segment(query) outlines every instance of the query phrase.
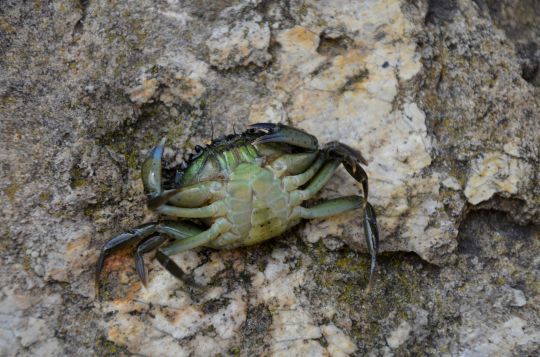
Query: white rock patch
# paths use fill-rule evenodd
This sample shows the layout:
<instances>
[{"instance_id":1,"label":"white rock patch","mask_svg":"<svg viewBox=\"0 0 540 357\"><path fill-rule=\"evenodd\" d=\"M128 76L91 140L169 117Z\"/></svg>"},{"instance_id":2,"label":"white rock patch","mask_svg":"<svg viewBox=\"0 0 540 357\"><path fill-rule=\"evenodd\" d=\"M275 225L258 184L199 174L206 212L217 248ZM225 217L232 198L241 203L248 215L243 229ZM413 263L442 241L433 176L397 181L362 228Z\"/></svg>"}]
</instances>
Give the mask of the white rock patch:
<instances>
[{"instance_id":1,"label":"white rock patch","mask_svg":"<svg viewBox=\"0 0 540 357\"><path fill-rule=\"evenodd\" d=\"M397 348L407 341L412 330L412 328L407 321L402 321L400 324L386 339L388 346L393 349Z\"/></svg>"},{"instance_id":2,"label":"white rock patch","mask_svg":"<svg viewBox=\"0 0 540 357\"><path fill-rule=\"evenodd\" d=\"M491 152L479 157L473 164L471 168L472 172L466 184L464 193L470 203L477 204L490 198L496 193L500 192L505 193L512 194L517 192L518 186L522 181L528 180L526 172L530 172L531 168L524 162L505 154L495 152Z\"/></svg>"},{"instance_id":3,"label":"white rock patch","mask_svg":"<svg viewBox=\"0 0 540 357\"><path fill-rule=\"evenodd\" d=\"M328 343L327 349L332 357L338 357L347 356L353 353L357 350L356 346L349 336L348 336L341 330L331 323L330 325L323 326L322 331Z\"/></svg>"}]
</instances>

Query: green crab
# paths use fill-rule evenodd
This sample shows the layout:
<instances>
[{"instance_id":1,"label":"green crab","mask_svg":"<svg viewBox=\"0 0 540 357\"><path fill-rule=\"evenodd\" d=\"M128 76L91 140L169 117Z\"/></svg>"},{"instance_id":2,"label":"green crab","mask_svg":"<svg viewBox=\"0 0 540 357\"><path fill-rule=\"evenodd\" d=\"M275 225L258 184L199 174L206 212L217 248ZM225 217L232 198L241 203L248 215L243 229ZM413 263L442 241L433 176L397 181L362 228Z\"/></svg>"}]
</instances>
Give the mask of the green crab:
<instances>
[{"instance_id":1,"label":"green crab","mask_svg":"<svg viewBox=\"0 0 540 357\"><path fill-rule=\"evenodd\" d=\"M157 249L156 258L171 274L189 284L195 283L169 256L198 247L207 247L215 249L229 249L256 244L280 235L303 219L324 218L357 209L363 209L363 222L367 246L371 255L369 288L375 268L379 237L375 211L368 201L368 177L361 164L368 165L359 152L342 143L334 141L320 147L317 138L301 130L286 125L269 123L259 123L250 126L244 133L231 135L215 140L205 148L197 146L194 153L178 167L170 169L162 169L162 159L165 143L165 138L152 150L142 166L142 180L148 196L148 207L165 216L178 218L143 224L113 238L104 245L96 265L96 283L98 294L100 276L106 257L118 248L130 245L136 245L134 256L137 273L144 286L147 282L147 274L144 264L143 255ZM341 163L349 174L362 185L363 196L348 196L323 201L309 208L301 205L305 200L312 200L334 174Z\"/></svg>"}]
</instances>

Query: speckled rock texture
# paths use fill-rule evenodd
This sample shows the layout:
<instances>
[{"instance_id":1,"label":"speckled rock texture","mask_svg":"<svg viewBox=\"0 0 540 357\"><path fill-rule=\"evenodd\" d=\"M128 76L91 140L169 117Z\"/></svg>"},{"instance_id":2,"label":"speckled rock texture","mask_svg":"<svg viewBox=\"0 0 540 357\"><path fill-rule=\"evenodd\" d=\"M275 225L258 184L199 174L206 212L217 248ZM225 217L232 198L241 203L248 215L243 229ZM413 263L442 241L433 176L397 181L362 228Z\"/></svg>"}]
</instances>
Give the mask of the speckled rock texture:
<instances>
[{"instance_id":1,"label":"speckled rock texture","mask_svg":"<svg viewBox=\"0 0 540 357\"><path fill-rule=\"evenodd\" d=\"M127 1L91 0L27 1L4 0L0 8L0 266L0 356L41 355L249 356L446 355L537 355L540 350L540 105L540 3L536 0L467 0L207 1L151 0ZM374 288L366 292L369 262L358 212L302 224L276 240L245 249L226 251L196 250L176 255L174 260L202 286L194 289L173 278L148 256L149 284L145 290L137 279L130 250L121 251L105 264L101 299L95 298L94 267L100 248L111 236L158 217L147 209L138 167L150 148L164 135L167 139L166 159L171 165L215 134L231 133L253 122L289 123L315 134L323 142L339 140L361 151L369 163L370 199L378 214L381 236L381 252ZM318 198L356 194L360 187L343 171L339 171Z\"/></svg>"}]
</instances>

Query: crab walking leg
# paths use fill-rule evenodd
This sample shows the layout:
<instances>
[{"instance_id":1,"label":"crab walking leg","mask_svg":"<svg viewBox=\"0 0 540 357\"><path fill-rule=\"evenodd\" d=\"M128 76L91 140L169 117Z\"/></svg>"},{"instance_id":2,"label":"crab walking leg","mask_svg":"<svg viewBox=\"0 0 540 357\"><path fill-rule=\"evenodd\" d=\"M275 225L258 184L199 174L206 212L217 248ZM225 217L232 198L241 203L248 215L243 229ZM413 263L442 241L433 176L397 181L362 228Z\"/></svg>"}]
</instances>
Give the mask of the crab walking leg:
<instances>
[{"instance_id":1,"label":"crab walking leg","mask_svg":"<svg viewBox=\"0 0 540 357\"><path fill-rule=\"evenodd\" d=\"M271 166L271 170L275 173L277 177L282 177L284 174L293 175L301 174L310 168L314 163L319 155L319 152L308 152L306 153L286 154L282 155L277 159L272 162Z\"/></svg>"},{"instance_id":2,"label":"crab walking leg","mask_svg":"<svg viewBox=\"0 0 540 357\"><path fill-rule=\"evenodd\" d=\"M359 196L347 196L324 201L311 208L307 208L300 206L296 207L293 211L291 218L295 219L298 218L311 219L324 218L336 215L353 210L363 207L363 197Z\"/></svg>"},{"instance_id":3,"label":"crab walking leg","mask_svg":"<svg viewBox=\"0 0 540 357\"><path fill-rule=\"evenodd\" d=\"M367 161L363 157L360 152L342 143L335 141L325 144L323 151L330 157L341 161L348 172L356 181L362 184L363 192L366 203L368 199L368 178L366 173L360 164L367 165Z\"/></svg>"},{"instance_id":4,"label":"crab walking leg","mask_svg":"<svg viewBox=\"0 0 540 357\"><path fill-rule=\"evenodd\" d=\"M225 232L229 231L232 226L226 218L219 218L208 230L200 232L200 233L171 244L158 250L156 254L156 257L162 266L174 276L190 285L196 285L169 256L204 245L215 239Z\"/></svg>"},{"instance_id":5,"label":"crab walking leg","mask_svg":"<svg viewBox=\"0 0 540 357\"><path fill-rule=\"evenodd\" d=\"M341 161L348 172L356 181L362 184L363 193L364 215L364 220L363 224L365 233L366 243L371 256L371 264L368 291L371 287L372 279L376 266L376 256L378 252L379 238L378 228L374 209L368 201L368 178L366 173L360 164L368 165L366 161L360 152L340 142L330 142L323 149L327 155Z\"/></svg>"},{"instance_id":6,"label":"crab walking leg","mask_svg":"<svg viewBox=\"0 0 540 357\"><path fill-rule=\"evenodd\" d=\"M189 208L177 207L169 205L163 205L156 208L155 211L162 214L174 217L187 218L208 218L223 215L226 213L227 209L225 205L222 201L217 201L207 206L196 208Z\"/></svg>"},{"instance_id":7,"label":"crab walking leg","mask_svg":"<svg viewBox=\"0 0 540 357\"><path fill-rule=\"evenodd\" d=\"M180 240L160 249L159 251L168 256L172 255L204 245L218 237L220 235L230 230L232 226L228 220L224 218L218 218L214 223L209 229L201 232L193 236Z\"/></svg>"},{"instance_id":8,"label":"crab walking leg","mask_svg":"<svg viewBox=\"0 0 540 357\"><path fill-rule=\"evenodd\" d=\"M143 254L147 253L158 248L162 244L166 241L167 238L161 235L157 235L149 238L141 242L137 247L135 254L136 271L144 287L148 286L147 285L147 272L144 263Z\"/></svg>"},{"instance_id":9,"label":"crab walking leg","mask_svg":"<svg viewBox=\"0 0 540 357\"><path fill-rule=\"evenodd\" d=\"M323 157L319 157L313 164L302 173L296 175L288 176L283 178L283 183L284 189L288 191L292 191L305 184L311 180L325 162L326 161Z\"/></svg>"},{"instance_id":10,"label":"crab walking leg","mask_svg":"<svg viewBox=\"0 0 540 357\"><path fill-rule=\"evenodd\" d=\"M365 201L364 214L364 227L366 243L371 256L371 263L369 281L368 286L368 290L371 289L372 283L372 279L376 266L376 257L378 252L379 246L379 235L375 211L372 206L369 202Z\"/></svg>"},{"instance_id":11,"label":"crab walking leg","mask_svg":"<svg viewBox=\"0 0 540 357\"><path fill-rule=\"evenodd\" d=\"M379 240L379 236L376 217L373 207L360 196L348 196L325 201L311 208L307 208L299 206L294 209L292 214L292 218L303 218L307 219L324 218L332 216L360 208L364 208L363 224L366 242L367 247L371 257L371 263L368 289L370 289L373 275L376 267L376 257L378 252Z\"/></svg>"},{"instance_id":12,"label":"crab walking leg","mask_svg":"<svg viewBox=\"0 0 540 357\"><path fill-rule=\"evenodd\" d=\"M161 233L161 235L154 236L140 242L135 253L136 270L141 281L146 288L147 282L147 273L144 264L143 254L153 251L163 244L168 238L172 238L179 240L194 236L204 231L201 228L185 222L170 221L166 221L156 226L156 232Z\"/></svg>"},{"instance_id":13,"label":"crab walking leg","mask_svg":"<svg viewBox=\"0 0 540 357\"><path fill-rule=\"evenodd\" d=\"M144 251L138 255L145 253L148 246L155 242L153 238L149 238L150 242L145 245L145 239L157 233L160 233L175 239L182 239L199 234L203 230L192 224L186 222L168 221L158 223L154 222L145 224L118 235L107 242L102 249L100 256L97 261L95 279L97 295L99 295L100 284L99 283L101 273L106 257L113 252L123 247L141 242L138 248ZM136 254L136 265L140 263Z\"/></svg>"},{"instance_id":14,"label":"crab walking leg","mask_svg":"<svg viewBox=\"0 0 540 357\"><path fill-rule=\"evenodd\" d=\"M339 166L341 162L336 160L332 160L325 163L323 167L317 172L316 176L312 178L308 185L305 189L292 191L290 194L290 205L294 207L300 205L304 201L313 198L324 186L331 178Z\"/></svg>"},{"instance_id":15,"label":"crab walking leg","mask_svg":"<svg viewBox=\"0 0 540 357\"><path fill-rule=\"evenodd\" d=\"M100 279L101 273L106 257L111 253L123 247L127 246L150 236L156 232L156 223L148 223L135 228L127 232L122 233L108 241L102 248L100 255L96 264L95 279L96 293L99 297L100 287Z\"/></svg>"}]
</instances>

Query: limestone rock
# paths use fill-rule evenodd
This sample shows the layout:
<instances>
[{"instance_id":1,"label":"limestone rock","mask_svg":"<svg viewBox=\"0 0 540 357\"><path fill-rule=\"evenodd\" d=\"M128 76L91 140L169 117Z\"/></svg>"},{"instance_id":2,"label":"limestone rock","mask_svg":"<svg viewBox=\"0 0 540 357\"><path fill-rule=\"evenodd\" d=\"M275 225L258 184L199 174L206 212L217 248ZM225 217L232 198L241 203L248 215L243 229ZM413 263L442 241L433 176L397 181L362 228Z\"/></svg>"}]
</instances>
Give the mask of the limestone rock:
<instances>
[{"instance_id":1,"label":"limestone rock","mask_svg":"<svg viewBox=\"0 0 540 357\"><path fill-rule=\"evenodd\" d=\"M317 356L433 354L468 355L501 354L532 355L540 346L540 267L539 210L540 92L538 7L535 0L365 1L149 1L6 1L0 13L0 141L4 144L0 154L0 288L0 355L12 356L29 354L52 355L312 355ZM138 283L131 251L123 250L106 259L101 300L95 299L94 266L103 242L123 231L158 217L147 209L139 170L142 159L162 137L167 137L166 162L174 166L197 145L255 122L287 123L314 133L322 144L337 139L361 151L367 160L371 202L377 213L381 236L381 254L372 291L366 291L369 264L359 211L304 223L278 239L254 247L229 251L191 250L173 258L200 286L194 289L173 278L147 255L148 288ZM359 185L341 168L319 195L320 199L359 193Z\"/></svg>"},{"instance_id":2,"label":"limestone rock","mask_svg":"<svg viewBox=\"0 0 540 357\"><path fill-rule=\"evenodd\" d=\"M206 43L210 53L209 62L221 69L227 69L239 66L244 66L252 63L258 66L262 66L271 59L268 49L270 40L270 30L268 24L259 19L239 23L232 25L227 24L213 29L211 36Z\"/></svg>"}]
</instances>

